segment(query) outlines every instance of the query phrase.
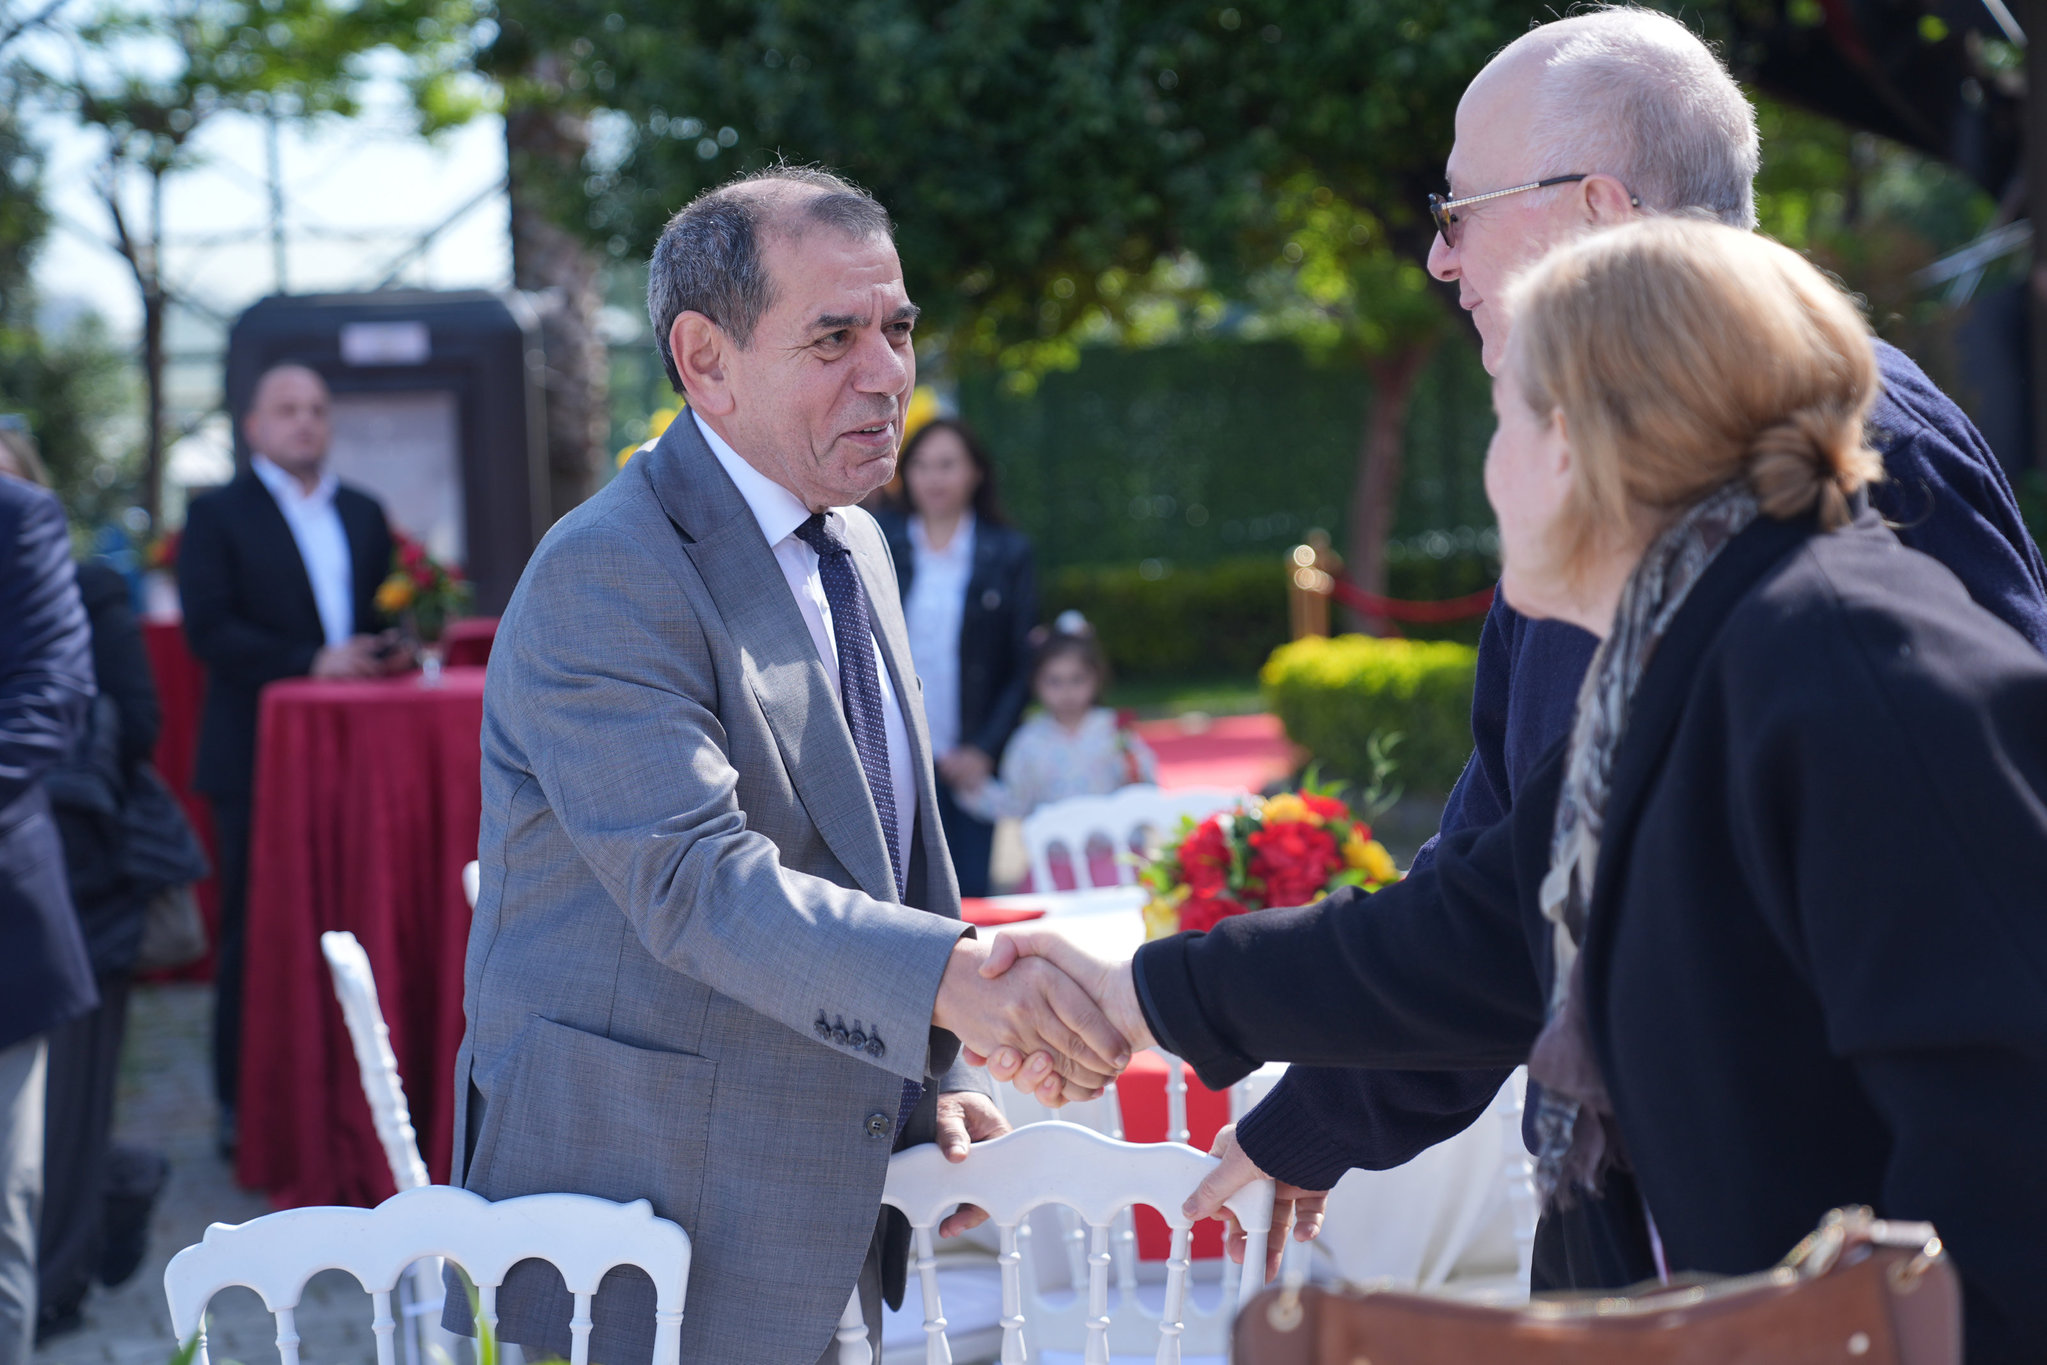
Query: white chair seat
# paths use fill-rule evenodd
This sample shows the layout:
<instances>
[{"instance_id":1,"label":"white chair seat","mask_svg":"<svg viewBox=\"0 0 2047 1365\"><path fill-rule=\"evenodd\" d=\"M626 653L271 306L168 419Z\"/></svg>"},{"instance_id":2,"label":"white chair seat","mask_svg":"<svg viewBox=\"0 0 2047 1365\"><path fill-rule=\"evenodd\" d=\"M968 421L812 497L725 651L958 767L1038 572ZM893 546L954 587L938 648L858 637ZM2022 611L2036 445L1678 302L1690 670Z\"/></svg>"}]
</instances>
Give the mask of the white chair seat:
<instances>
[{"instance_id":1,"label":"white chair seat","mask_svg":"<svg viewBox=\"0 0 2047 1365\"><path fill-rule=\"evenodd\" d=\"M1182 817L1200 819L1249 799L1247 792L1218 788L1164 788L1138 783L1105 795L1068 798L1039 808L1021 820L1021 833L1035 890L1054 891L1050 851L1063 846L1071 863L1077 888L1085 890L1105 885L1131 885L1137 878L1130 856L1149 830L1154 846L1176 834ZM1115 854L1113 875L1106 884L1094 878L1087 850L1092 841L1106 842Z\"/></svg>"}]
</instances>

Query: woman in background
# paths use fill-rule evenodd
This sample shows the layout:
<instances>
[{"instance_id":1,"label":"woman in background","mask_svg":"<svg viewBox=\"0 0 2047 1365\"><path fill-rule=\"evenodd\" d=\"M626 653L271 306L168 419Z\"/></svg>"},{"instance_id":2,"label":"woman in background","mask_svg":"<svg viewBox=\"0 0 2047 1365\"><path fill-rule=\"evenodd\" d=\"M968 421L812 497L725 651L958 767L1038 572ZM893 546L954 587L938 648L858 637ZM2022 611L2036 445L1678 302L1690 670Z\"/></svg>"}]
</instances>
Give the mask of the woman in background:
<instances>
[{"instance_id":1,"label":"woman in background","mask_svg":"<svg viewBox=\"0 0 2047 1365\"><path fill-rule=\"evenodd\" d=\"M903 510L881 518L897 570L914 663L920 678L938 781L939 814L963 896L986 896L994 825L962 809L958 793L977 789L992 776L1020 719L1030 690L1031 632L1037 621L1037 594L1031 544L1001 513L990 458L968 427L953 419L936 419L919 429L902 451Z\"/></svg>"}]
</instances>

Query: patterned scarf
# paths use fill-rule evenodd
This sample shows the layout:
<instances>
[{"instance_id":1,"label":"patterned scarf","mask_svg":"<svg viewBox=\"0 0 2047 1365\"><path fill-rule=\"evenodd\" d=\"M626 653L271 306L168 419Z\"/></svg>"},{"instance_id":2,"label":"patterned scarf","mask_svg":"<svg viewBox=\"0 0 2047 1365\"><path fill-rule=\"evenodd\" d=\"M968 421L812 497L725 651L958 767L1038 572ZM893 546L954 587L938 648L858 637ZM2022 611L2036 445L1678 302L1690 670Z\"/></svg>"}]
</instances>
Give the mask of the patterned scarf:
<instances>
[{"instance_id":1,"label":"patterned scarf","mask_svg":"<svg viewBox=\"0 0 2047 1365\"><path fill-rule=\"evenodd\" d=\"M1556 817L1550 868L1539 891L1541 910L1553 927L1555 968L1546 1021L1529 1058L1529 1077L1543 1088L1535 1119L1538 1185L1545 1206L1567 1206L1578 1188L1596 1194L1603 1171L1621 1156L1611 1103L1590 1038L1583 1001L1580 956L1599 858L1614 756L1627 726L1633 695L1659 642L1708 565L1759 513L1746 480L1736 480L1703 499L1656 538L1624 586L1611 630L1597 650L1580 693Z\"/></svg>"}]
</instances>

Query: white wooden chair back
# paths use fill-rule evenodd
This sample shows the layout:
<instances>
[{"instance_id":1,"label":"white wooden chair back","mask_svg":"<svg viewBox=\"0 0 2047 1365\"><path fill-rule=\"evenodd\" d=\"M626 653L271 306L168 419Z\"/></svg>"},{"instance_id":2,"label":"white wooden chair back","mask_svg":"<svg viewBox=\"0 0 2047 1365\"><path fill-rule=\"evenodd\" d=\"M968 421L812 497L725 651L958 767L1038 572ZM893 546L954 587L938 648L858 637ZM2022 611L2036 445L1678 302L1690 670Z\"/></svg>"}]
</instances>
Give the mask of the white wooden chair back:
<instances>
[{"instance_id":1,"label":"white wooden chair back","mask_svg":"<svg viewBox=\"0 0 2047 1365\"><path fill-rule=\"evenodd\" d=\"M1533 1245L1538 1213L1533 1160L1528 1152L1522 1130L1527 1069L1517 1068L1493 1099L1487 1117L1497 1125L1501 1155L1498 1182L1494 1197L1472 1204L1424 1270L1418 1287L1431 1290L1444 1287L1467 1254L1472 1252L1486 1226L1499 1216L1503 1203L1511 1225L1519 1283L1524 1295L1531 1278Z\"/></svg>"},{"instance_id":2,"label":"white wooden chair back","mask_svg":"<svg viewBox=\"0 0 2047 1365\"><path fill-rule=\"evenodd\" d=\"M1134 884L1137 874L1128 857L1148 829L1156 841L1173 836L1183 816L1201 819L1247 799L1247 792L1222 788L1161 788L1147 784L1127 786L1107 795L1075 797L1045 805L1022 819L1021 832L1034 889L1041 891L1055 890L1050 854L1054 846L1066 848L1078 889ZM1097 883L1087 855L1090 841L1104 840L1115 854L1113 880Z\"/></svg>"},{"instance_id":3,"label":"white wooden chair back","mask_svg":"<svg viewBox=\"0 0 2047 1365\"><path fill-rule=\"evenodd\" d=\"M464 866L462 873L462 885L468 905L473 912L476 907L480 889L480 869L478 861L472 860Z\"/></svg>"},{"instance_id":4,"label":"white wooden chair back","mask_svg":"<svg viewBox=\"0 0 2047 1365\"><path fill-rule=\"evenodd\" d=\"M215 1293L238 1284L253 1289L276 1320L281 1365L300 1365L295 1312L305 1285L318 1271L349 1270L373 1297L377 1365L397 1365L392 1296L406 1269L424 1258L444 1258L464 1267L479 1293L479 1321L496 1331L496 1290L514 1263L539 1258L554 1264L574 1298L571 1365L587 1365L592 1302L602 1276L617 1266L636 1265L650 1275L656 1290L654 1365L678 1365L684 1298L691 1254L689 1239L679 1226L655 1216L647 1200L620 1204L572 1193L538 1194L491 1203L470 1192L444 1185L399 1192L376 1208L312 1207L280 1211L240 1225L213 1224L200 1242L177 1253L165 1270L164 1285L177 1341L198 1337L195 1365L208 1365L203 1328L204 1311Z\"/></svg>"},{"instance_id":5,"label":"white wooden chair back","mask_svg":"<svg viewBox=\"0 0 2047 1365\"><path fill-rule=\"evenodd\" d=\"M321 935L321 949L328 964L357 1059L361 1081L379 1140L384 1148L396 1188L400 1191L428 1185L429 1177L417 1145L416 1137L368 957L353 933L329 930Z\"/></svg>"},{"instance_id":6,"label":"white wooden chair back","mask_svg":"<svg viewBox=\"0 0 2047 1365\"><path fill-rule=\"evenodd\" d=\"M882 1201L903 1211L913 1230L913 1255L924 1309L927 1365L949 1365L951 1359L934 1249L935 1226L957 1205L970 1202L986 1210L999 1232L1002 1305L1000 1360L1006 1365L1025 1362L1027 1321L1032 1342L1083 1339L1087 1365L1108 1365L1113 1351L1154 1350L1159 1365L1177 1365L1192 1305L1188 1297L1191 1225L1180 1205L1218 1161L1184 1145L1122 1143L1075 1124L1052 1122L1030 1125L973 1148L964 1162L949 1163L934 1144L914 1148L892 1157ZM1021 1247L1025 1217L1048 1203L1071 1207L1090 1228L1085 1291L1058 1301L1038 1296ZM1111 1233L1120 1213L1140 1202L1157 1209L1172 1230L1162 1309L1156 1318L1141 1304L1132 1281L1120 1278L1111 1315ZM1248 1232L1247 1262L1262 1263L1271 1220L1273 1185L1259 1180L1227 1201ZM868 1365L865 1336L841 1332L839 1365ZM1258 1277L1246 1277L1238 1295L1219 1304L1217 1316L1225 1320L1256 1291Z\"/></svg>"}]
</instances>

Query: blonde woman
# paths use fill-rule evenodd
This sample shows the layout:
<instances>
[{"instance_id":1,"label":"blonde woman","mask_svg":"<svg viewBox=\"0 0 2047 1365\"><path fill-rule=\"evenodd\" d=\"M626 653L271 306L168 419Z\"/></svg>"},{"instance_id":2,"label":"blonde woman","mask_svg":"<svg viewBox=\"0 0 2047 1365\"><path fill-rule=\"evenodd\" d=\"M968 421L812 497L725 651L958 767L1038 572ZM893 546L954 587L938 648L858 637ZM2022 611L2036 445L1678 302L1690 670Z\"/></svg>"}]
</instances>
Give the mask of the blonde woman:
<instances>
[{"instance_id":1,"label":"blonde woman","mask_svg":"<svg viewBox=\"0 0 2047 1365\"><path fill-rule=\"evenodd\" d=\"M2047 1184L2039 1158L2047 1096L2047 662L1934 560L1903 547L1861 502L1879 467L1860 434L1878 380L1867 330L1851 303L1792 251L1723 225L1659 220L1587 239L1544 260L1517 287L1486 484L1500 522L1506 595L1521 613L1579 623L1601 638L1569 738L1548 756L1505 825L1446 838L1435 866L1379 894L1365 915L1348 894L1146 946L1131 964L1088 964L1047 932L1010 938L1078 972L1134 1046L1158 1041L1222 1087L1265 1060L1415 1069L1527 1065L1545 1093L1534 1122L1546 1200L1583 1199L1613 1167L1632 1168L1640 1205L1626 1220L1638 1273L1747 1272L1773 1263L1829 1208L1853 1203L1939 1226L1964 1280L1972 1362L2032 1360L2047 1337Z\"/></svg>"}]
</instances>

